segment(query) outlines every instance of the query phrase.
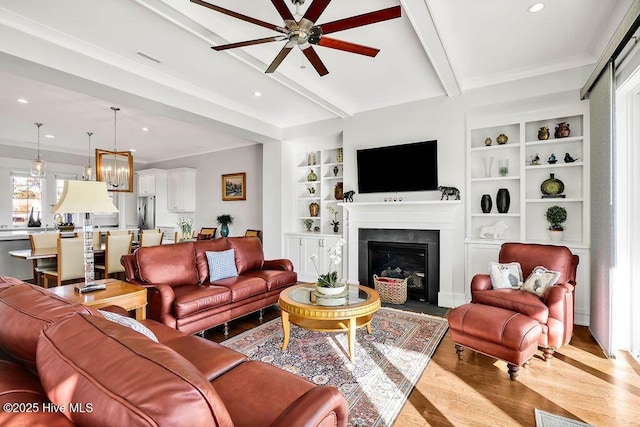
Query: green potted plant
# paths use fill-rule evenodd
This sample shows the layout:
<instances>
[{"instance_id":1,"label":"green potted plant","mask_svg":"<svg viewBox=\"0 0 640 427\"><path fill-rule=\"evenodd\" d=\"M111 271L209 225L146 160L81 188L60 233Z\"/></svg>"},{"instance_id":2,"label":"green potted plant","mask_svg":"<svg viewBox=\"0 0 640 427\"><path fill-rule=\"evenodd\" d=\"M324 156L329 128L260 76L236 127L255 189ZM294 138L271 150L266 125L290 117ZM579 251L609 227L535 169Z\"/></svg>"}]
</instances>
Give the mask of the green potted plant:
<instances>
[{"instance_id":1,"label":"green potted plant","mask_svg":"<svg viewBox=\"0 0 640 427\"><path fill-rule=\"evenodd\" d=\"M548 208L546 212L546 218L550 225L549 230L550 236L552 240L557 242L561 240L563 235L564 228L563 224L567 219L567 212L565 208L560 206L555 205Z\"/></svg>"},{"instance_id":2,"label":"green potted plant","mask_svg":"<svg viewBox=\"0 0 640 427\"><path fill-rule=\"evenodd\" d=\"M221 226L221 234L223 237L227 237L229 233L229 228L228 226L233 223L234 219L231 215L227 214L224 214L217 217L217 221Z\"/></svg>"}]
</instances>

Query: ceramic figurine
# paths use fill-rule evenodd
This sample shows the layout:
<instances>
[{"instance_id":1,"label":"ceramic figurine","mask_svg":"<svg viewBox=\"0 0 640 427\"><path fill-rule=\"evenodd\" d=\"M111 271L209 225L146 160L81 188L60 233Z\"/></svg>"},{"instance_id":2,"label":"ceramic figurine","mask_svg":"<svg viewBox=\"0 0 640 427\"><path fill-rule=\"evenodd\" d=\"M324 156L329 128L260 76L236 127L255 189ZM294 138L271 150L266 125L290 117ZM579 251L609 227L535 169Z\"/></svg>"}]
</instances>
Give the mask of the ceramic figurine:
<instances>
[{"instance_id":1,"label":"ceramic figurine","mask_svg":"<svg viewBox=\"0 0 640 427\"><path fill-rule=\"evenodd\" d=\"M492 142L492 139L489 137L487 137L484 141L485 145L487 146L491 146Z\"/></svg>"},{"instance_id":2,"label":"ceramic figurine","mask_svg":"<svg viewBox=\"0 0 640 427\"><path fill-rule=\"evenodd\" d=\"M576 161L577 159L578 158L573 158L569 153L565 153L564 160L565 163L572 163Z\"/></svg>"},{"instance_id":3,"label":"ceramic figurine","mask_svg":"<svg viewBox=\"0 0 640 427\"><path fill-rule=\"evenodd\" d=\"M551 164L555 164L557 161L557 159L554 153L552 153L548 159L548 163Z\"/></svg>"},{"instance_id":4,"label":"ceramic figurine","mask_svg":"<svg viewBox=\"0 0 640 427\"><path fill-rule=\"evenodd\" d=\"M531 158L530 165L540 165L540 158L538 153L537 152L535 156Z\"/></svg>"}]
</instances>

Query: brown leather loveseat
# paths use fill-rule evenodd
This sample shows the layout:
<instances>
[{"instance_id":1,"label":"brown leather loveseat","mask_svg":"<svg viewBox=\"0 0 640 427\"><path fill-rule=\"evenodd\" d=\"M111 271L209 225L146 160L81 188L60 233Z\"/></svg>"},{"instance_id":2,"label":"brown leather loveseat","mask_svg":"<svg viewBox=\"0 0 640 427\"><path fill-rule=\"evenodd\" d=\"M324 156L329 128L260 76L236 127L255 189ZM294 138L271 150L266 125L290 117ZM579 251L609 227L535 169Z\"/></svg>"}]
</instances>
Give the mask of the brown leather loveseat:
<instances>
[{"instance_id":1,"label":"brown leather loveseat","mask_svg":"<svg viewBox=\"0 0 640 427\"><path fill-rule=\"evenodd\" d=\"M149 319L133 325L145 325L155 336L157 342L135 330L107 319L99 312L79 304L62 299L47 290L12 278L0 277L0 401L3 409L0 413L0 425L5 426L174 426L316 426L329 427L346 425L347 407L344 398L336 388L329 386L317 386L295 375L262 362L250 361L242 354L197 336L188 335Z\"/></svg>"},{"instance_id":2,"label":"brown leather loveseat","mask_svg":"<svg viewBox=\"0 0 640 427\"><path fill-rule=\"evenodd\" d=\"M290 261L285 259L265 260L260 240L256 237L232 237L139 248L134 254L124 256L121 261L124 266L127 281L148 288L147 317L188 334L196 333L266 307L277 302L280 293L284 288L296 284L297 276ZM230 249L234 250L237 275L210 282L209 268L206 252L223 252Z\"/></svg>"}]
</instances>

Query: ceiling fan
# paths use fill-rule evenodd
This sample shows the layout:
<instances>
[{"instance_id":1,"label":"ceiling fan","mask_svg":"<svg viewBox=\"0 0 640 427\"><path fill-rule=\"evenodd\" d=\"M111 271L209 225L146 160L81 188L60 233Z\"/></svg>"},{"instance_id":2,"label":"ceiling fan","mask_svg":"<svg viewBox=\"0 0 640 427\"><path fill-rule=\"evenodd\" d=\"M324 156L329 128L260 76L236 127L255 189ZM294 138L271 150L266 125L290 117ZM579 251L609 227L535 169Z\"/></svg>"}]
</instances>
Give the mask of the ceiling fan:
<instances>
[{"instance_id":1,"label":"ceiling fan","mask_svg":"<svg viewBox=\"0 0 640 427\"><path fill-rule=\"evenodd\" d=\"M273 73L295 46L299 47L321 77L329 73L312 45L317 45L367 56L375 57L379 51L378 49L327 37L324 35L336 32L401 17L401 10L400 5L319 25L314 24L332 0L314 0L305 13L298 21L296 19L283 0L270 0L284 21L284 26L279 26L220 7L201 0L189 0L192 2L216 11L250 23L277 31L280 35L241 42L227 44L211 47L217 51L277 41L286 41L285 45L267 69L265 73ZM304 4L305 0L291 0L298 10L299 6Z\"/></svg>"}]
</instances>

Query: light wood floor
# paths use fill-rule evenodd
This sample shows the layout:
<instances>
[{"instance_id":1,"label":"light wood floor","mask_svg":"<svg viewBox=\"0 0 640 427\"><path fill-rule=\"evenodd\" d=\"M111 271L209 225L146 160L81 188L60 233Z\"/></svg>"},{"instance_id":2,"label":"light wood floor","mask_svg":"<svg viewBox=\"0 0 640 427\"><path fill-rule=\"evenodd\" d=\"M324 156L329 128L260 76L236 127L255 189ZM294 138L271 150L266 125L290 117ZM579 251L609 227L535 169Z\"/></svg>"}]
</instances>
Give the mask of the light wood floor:
<instances>
[{"instance_id":1,"label":"light wood floor","mask_svg":"<svg viewBox=\"0 0 640 427\"><path fill-rule=\"evenodd\" d=\"M620 352L614 360L606 358L585 327L577 327L571 343L560 350L551 362L543 362L540 351L535 355L529 368L521 369L517 381L509 381L506 364L465 349L464 361L458 361L454 347L447 333L401 412L394 426L535 426L534 408L582 421L595 426L640 426L640 367L627 352ZM235 335L260 324L256 313L230 323L231 334ZM208 338L218 342L223 340L222 328L218 327L206 332ZM274 306L265 311L264 322L279 316L279 309Z\"/></svg>"}]
</instances>

